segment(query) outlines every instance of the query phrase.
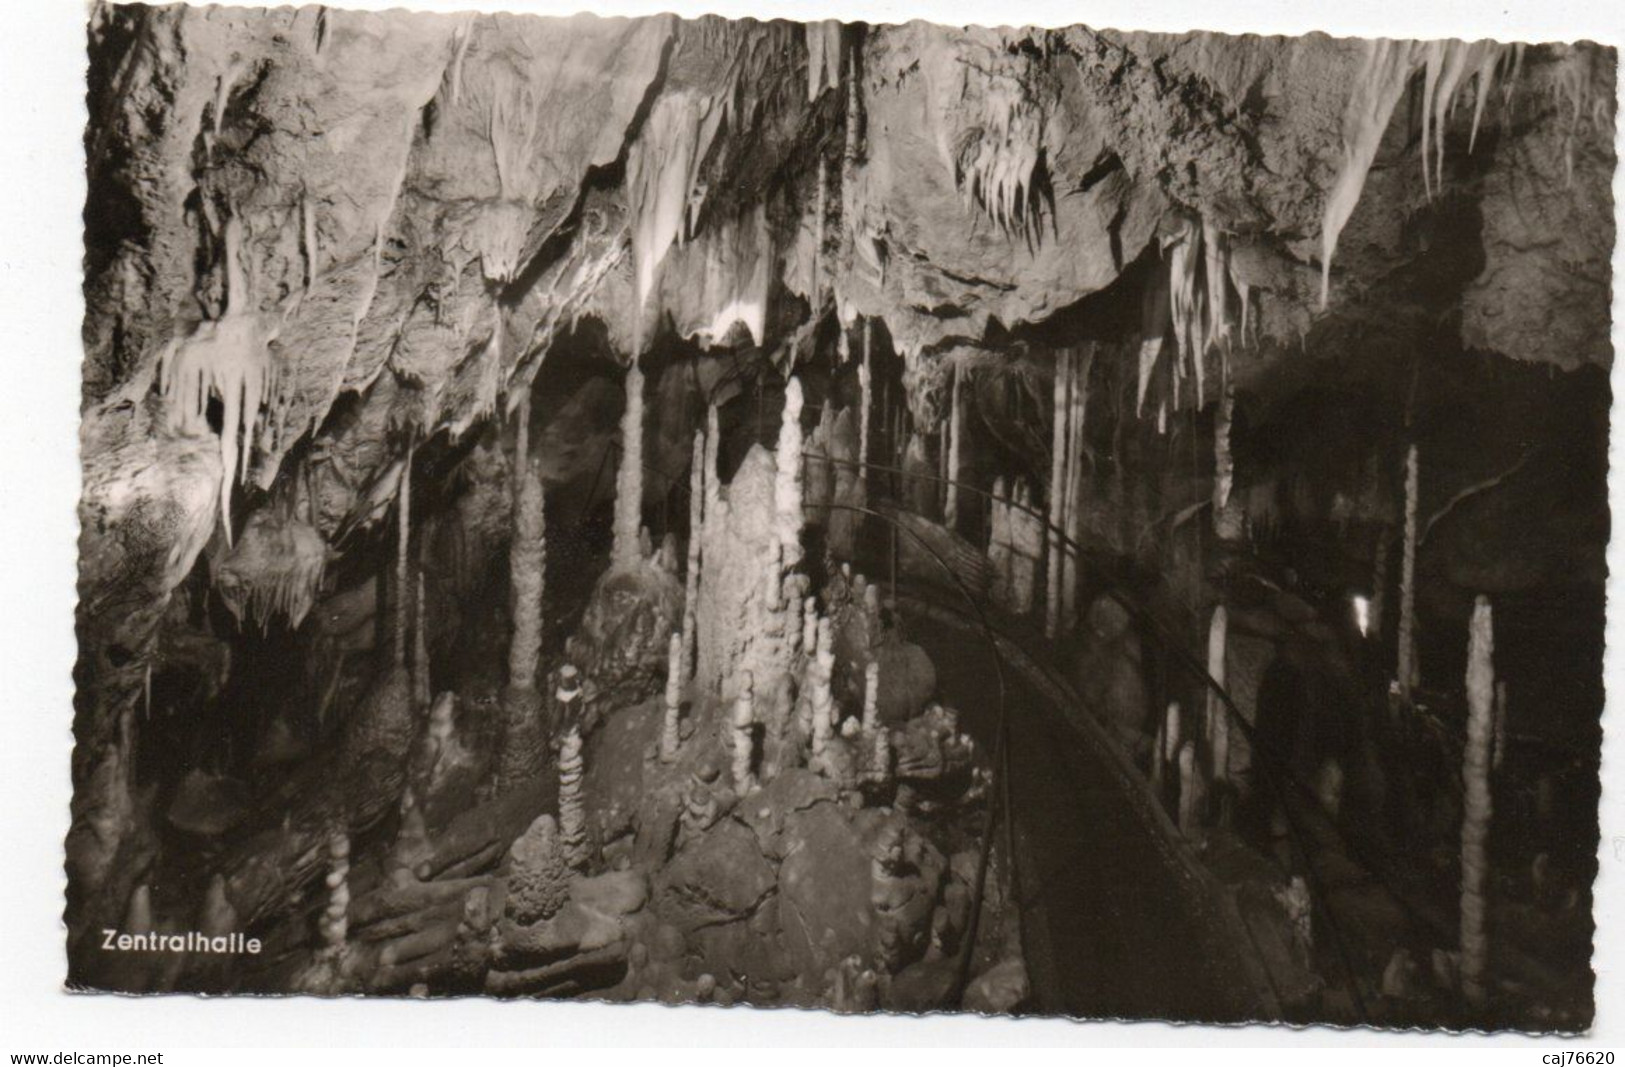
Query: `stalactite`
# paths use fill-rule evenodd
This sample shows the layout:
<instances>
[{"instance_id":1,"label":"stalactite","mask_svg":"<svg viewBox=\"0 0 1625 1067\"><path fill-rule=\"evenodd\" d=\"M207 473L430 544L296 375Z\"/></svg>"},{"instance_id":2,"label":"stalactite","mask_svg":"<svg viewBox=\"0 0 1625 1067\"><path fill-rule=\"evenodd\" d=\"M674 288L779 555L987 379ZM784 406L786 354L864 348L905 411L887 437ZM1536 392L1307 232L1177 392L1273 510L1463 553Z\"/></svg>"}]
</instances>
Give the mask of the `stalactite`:
<instances>
[{"instance_id":1,"label":"stalactite","mask_svg":"<svg viewBox=\"0 0 1625 1067\"><path fill-rule=\"evenodd\" d=\"M1466 677L1468 707L1467 738L1463 756L1464 814L1461 836L1461 985L1468 1004L1481 1007L1486 998L1485 977L1489 951L1485 929L1488 864L1486 850L1491 812L1489 769L1495 684L1493 660L1493 630L1491 606L1486 596L1478 596L1471 619Z\"/></svg>"},{"instance_id":2,"label":"stalactite","mask_svg":"<svg viewBox=\"0 0 1625 1067\"><path fill-rule=\"evenodd\" d=\"M212 568L213 587L240 625L257 624L263 634L274 619L283 619L290 629L299 627L319 598L329 554L328 546L314 526L285 513L283 508L272 506L255 511L227 556Z\"/></svg>"},{"instance_id":3,"label":"stalactite","mask_svg":"<svg viewBox=\"0 0 1625 1067\"><path fill-rule=\"evenodd\" d=\"M1035 244L1041 235L1039 198L1034 195L1034 180L1039 172L1045 113L1026 88L1033 73L1028 69L1015 74L1001 73L987 79L983 96L979 138L972 151L968 148L957 164L955 175L966 207L978 207L1005 234L1018 234Z\"/></svg>"},{"instance_id":4,"label":"stalactite","mask_svg":"<svg viewBox=\"0 0 1625 1067\"><path fill-rule=\"evenodd\" d=\"M1415 657L1415 571L1418 525L1417 518L1417 504L1419 489L1419 456L1417 446L1412 444L1406 453L1405 523L1401 573L1398 631L1397 680L1401 696L1408 704L1418 679Z\"/></svg>"},{"instance_id":5,"label":"stalactite","mask_svg":"<svg viewBox=\"0 0 1625 1067\"><path fill-rule=\"evenodd\" d=\"M1212 777L1215 782L1229 781L1229 724L1227 710L1217 694L1209 688L1207 695L1207 738L1212 756ZM1211 617L1207 655L1207 672L1222 687L1226 685L1226 656L1228 613L1224 604L1215 607Z\"/></svg>"},{"instance_id":6,"label":"stalactite","mask_svg":"<svg viewBox=\"0 0 1625 1067\"><path fill-rule=\"evenodd\" d=\"M659 746L659 757L661 762L670 763L675 760L679 744L680 704L685 671L682 654L683 646L683 634L674 632L671 636L669 645L667 677L664 693L662 729Z\"/></svg>"},{"instance_id":7,"label":"stalactite","mask_svg":"<svg viewBox=\"0 0 1625 1067\"><path fill-rule=\"evenodd\" d=\"M560 747L559 764L559 819L560 841L567 865L573 869L580 870L585 868L589 859L589 849L586 829L586 815L583 789L584 777L583 744L579 729L572 724L565 734Z\"/></svg>"},{"instance_id":8,"label":"stalactite","mask_svg":"<svg viewBox=\"0 0 1625 1067\"><path fill-rule=\"evenodd\" d=\"M805 38L808 55L808 100L815 100L825 88L835 88L841 85L841 23L835 18L804 23Z\"/></svg>"},{"instance_id":9,"label":"stalactite","mask_svg":"<svg viewBox=\"0 0 1625 1067\"><path fill-rule=\"evenodd\" d=\"M776 464L775 499L777 537L783 554L780 562L781 572L794 569L802 559L801 533L804 517L801 468L803 463L803 434L800 422L803 405L803 393L799 378L792 376L786 384L783 411L775 458Z\"/></svg>"},{"instance_id":10,"label":"stalactite","mask_svg":"<svg viewBox=\"0 0 1625 1067\"><path fill-rule=\"evenodd\" d=\"M751 672L745 670L740 676L738 692L735 698L731 719L732 777L736 793L741 796L748 794L756 787L752 769L755 755L754 744L755 709L754 704L754 678Z\"/></svg>"},{"instance_id":11,"label":"stalactite","mask_svg":"<svg viewBox=\"0 0 1625 1067\"><path fill-rule=\"evenodd\" d=\"M642 525L644 375L634 354L625 381L625 406L620 427L621 449L620 465L617 474L612 553L612 565L617 568L630 568L639 561L638 543Z\"/></svg>"},{"instance_id":12,"label":"stalactite","mask_svg":"<svg viewBox=\"0 0 1625 1067\"><path fill-rule=\"evenodd\" d=\"M1320 303L1323 309L1329 304L1330 266L1340 235L1359 200L1367 176L1393 112L1408 83L1418 42L1378 39L1361 42L1365 52L1362 68L1356 77L1355 90L1346 106L1343 122L1342 157L1335 182L1327 196L1322 221L1322 283Z\"/></svg>"},{"instance_id":13,"label":"stalactite","mask_svg":"<svg viewBox=\"0 0 1625 1067\"><path fill-rule=\"evenodd\" d=\"M706 447L703 433L696 431L692 452L690 482L689 540L687 550L684 609L676 673L681 686L691 680L696 656L697 617L701 571L707 472L705 464Z\"/></svg>"}]
</instances>

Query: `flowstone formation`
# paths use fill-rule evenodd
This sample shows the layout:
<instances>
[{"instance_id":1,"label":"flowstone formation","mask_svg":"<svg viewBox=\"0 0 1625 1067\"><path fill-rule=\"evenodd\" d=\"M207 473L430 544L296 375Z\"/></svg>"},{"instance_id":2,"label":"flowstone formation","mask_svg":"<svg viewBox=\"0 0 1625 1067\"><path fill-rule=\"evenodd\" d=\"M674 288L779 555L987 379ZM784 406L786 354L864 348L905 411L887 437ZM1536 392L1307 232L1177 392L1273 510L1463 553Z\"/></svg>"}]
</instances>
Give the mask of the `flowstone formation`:
<instances>
[{"instance_id":1,"label":"flowstone formation","mask_svg":"<svg viewBox=\"0 0 1625 1067\"><path fill-rule=\"evenodd\" d=\"M71 982L106 989L609 997L892 1008L1576 1029L1588 1024L1604 576L1616 55L1598 46L1166 35L1089 29L533 17L97 4L89 17L82 533L67 910ZM130 931L226 930L262 941L254 959L106 957L95 931L123 922Z\"/></svg>"}]
</instances>

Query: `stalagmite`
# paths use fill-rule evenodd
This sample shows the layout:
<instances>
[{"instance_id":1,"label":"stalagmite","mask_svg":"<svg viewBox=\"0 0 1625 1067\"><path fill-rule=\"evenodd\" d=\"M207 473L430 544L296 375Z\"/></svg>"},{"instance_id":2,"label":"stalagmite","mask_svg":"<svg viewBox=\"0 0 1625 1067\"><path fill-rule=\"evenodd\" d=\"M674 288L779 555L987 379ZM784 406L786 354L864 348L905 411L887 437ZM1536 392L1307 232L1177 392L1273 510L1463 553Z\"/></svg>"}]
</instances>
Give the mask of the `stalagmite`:
<instances>
[{"instance_id":1,"label":"stalagmite","mask_svg":"<svg viewBox=\"0 0 1625 1067\"><path fill-rule=\"evenodd\" d=\"M411 509L410 497L413 451L413 446L409 443L400 478L397 503L397 531L395 585L396 602L393 621L394 663L397 667L407 667L407 644L409 620L410 558L410 531Z\"/></svg>"},{"instance_id":2,"label":"stalagmite","mask_svg":"<svg viewBox=\"0 0 1625 1067\"><path fill-rule=\"evenodd\" d=\"M1226 367L1222 376L1219 400L1216 408L1214 437L1215 475L1212 504L1215 535L1223 542L1239 541L1243 533L1243 516L1241 510L1232 503L1234 484L1234 463L1231 448L1231 433L1234 402L1234 388Z\"/></svg>"},{"instance_id":3,"label":"stalagmite","mask_svg":"<svg viewBox=\"0 0 1625 1067\"><path fill-rule=\"evenodd\" d=\"M803 602L801 647L804 657L810 661L816 652L819 622L816 596L807 596Z\"/></svg>"},{"instance_id":4,"label":"stalagmite","mask_svg":"<svg viewBox=\"0 0 1625 1067\"><path fill-rule=\"evenodd\" d=\"M559 818L560 840L567 864L574 869L580 870L586 867L589 857L583 789L584 767L580 729L572 726L564 736L560 749L559 764Z\"/></svg>"},{"instance_id":5,"label":"stalagmite","mask_svg":"<svg viewBox=\"0 0 1625 1067\"><path fill-rule=\"evenodd\" d=\"M1477 597L1470 625L1466 681L1468 704L1467 737L1463 755L1464 815L1461 836L1461 982L1463 993L1470 1005L1481 1006L1486 998L1487 937L1485 929L1488 864L1486 850L1491 812L1489 769L1495 694L1492 611L1487 597Z\"/></svg>"},{"instance_id":6,"label":"stalagmite","mask_svg":"<svg viewBox=\"0 0 1625 1067\"><path fill-rule=\"evenodd\" d=\"M1158 788L1160 797L1163 784L1170 779L1170 770L1177 776L1177 760L1181 745L1181 711L1178 702L1169 702L1157 734L1157 744L1153 752L1153 782Z\"/></svg>"},{"instance_id":7,"label":"stalagmite","mask_svg":"<svg viewBox=\"0 0 1625 1067\"><path fill-rule=\"evenodd\" d=\"M1010 549L1009 559L1010 575L1009 584L1011 595L1010 610L1020 615L1032 612L1036 599L1036 579L1044 545L1044 528L1042 517L1033 508L1032 488L1023 480L1018 478L1015 485L1013 505L1006 508Z\"/></svg>"},{"instance_id":8,"label":"stalagmite","mask_svg":"<svg viewBox=\"0 0 1625 1067\"><path fill-rule=\"evenodd\" d=\"M511 687L534 688L542 640L545 557L545 518L544 495L539 473L525 454L515 456L522 465L519 471L510 555L512 634L509 646L508 679Z\"/></svg>"},{"instance_id":9,"label":"stalagmite","mask_svg":"<svg viewBox=\"0 0 1625 1067\"><path fill-rule=\"evenodd\" d=\"M833 638L831 621L828 617L819 620L817 631L816 650L811 671L811 750L813 768L821 770L829 743L833 735L835 708L831 686L834 661Z\"/></svg>"},{"instance_id":10,"label":"stalagmite","mask_svg":"<svg viewBox=\"0 0 1625 1067\"><path fill-rule=\"evenodd\" d=\"M329 864L325 882L328 893L328 901L318 925L323 954L336 958L343 953L348 933L348 911L350 896L348 883L350 847L349 836L336 828L330 832L328 843L328 856Z\"/></svg>"},{"instance_id":11,"label":"stalagmite","mask_svg":"<svg viewBox=\"0 0 1625 1067\"><path fill-rule=\"evenodd\" d=\"M127 904L121 932L137 935L151 934L154 930L154 917L152 907L150 885L139 884L132 892Z\"/></svg>"},{"instance_id":12,"label":"stalagmite","mask_svg":"<svg viewBox=\"0 0 1625 1067\"><path fill-rule=\"evenodd\" d=\"M677 673L679 677L679 685L686 684L692 676L696 651L697 619L704 522L704 506L707 476L705 467L706 449L703 432L696 432L692 453L690 484L690 518L684 605Z\"/></svg>"},{"instance_id":13,"label":"stalagmite","mask_svg":"<svg viewBox=\"0 0 1625 1067\"><path fill-rule=\"evenodd\" d=\"M1418 526L1417 519L1417 503L1419 488L1419 460L1417 446L1413 444L1408 449L1406 462L1405 523L1401 573L1398 632L1397 679L1401 696L1407 704L1411 701L1413 689L1419 680L1415 657L1415 570Z\"/></svg>"},{"instance_id":14,"label":"stalagmite","mask_svg":"<svg viewBox=\"0 0 1625 1067\"><path fill-rule=\"evenodd\" d=\"M780 432L776 452L777 472L775 486L777 532L782 551L781 570L792 570L798 565L802 557L801 532L804 519L801 477L803 437L800 421L803 405L803 393L799 378L792 376L786 384Z\"/></svg>"},{"instance_id":15,"label":"stalagmite","mask_svg":"<svg viewBox=\"0 0 1625 1067\"><path fill-rule=\"evenodd\" d=\"M721 481L718 464L721 434L718 408L713 404L708 408L704 442L704 504L703 515L706 522L710 521L716 510L716 506L720 501Z\"/></svg>"},{"instance_id":16,"label":"stalagmite","mask_svg":"<svg viewBox=\"0 0 1625 1067\"><path fill-rule=\"evenodd\" d=\"M872 736L870 751L869 780L880 787L888 786L892 780L892 749L890 728L879 723Z\"/></svg>"},{"instance_id":17,"label":"stalagmite","mask_svg":"<svg viewBox=\"0 0 1625 1067\"><path fill-rule=\"evenodd\" d=\"M1062 632L1069 632L1075 627L1077 618L1076 599L1080 580L1078 548L1083 538L1084 438L1087 397L1087 381L1094 354L1092 347L1082 351L1072 350L1067 353L1069 384L1068 442L1066 456L1065 532L1071 543L1063 553L1062 619L1061 624Z\"/></svg>"},{"instance_id":18,"label":"stalagmite","mask_svg":"<svg viewBox=\"0 0 1625 1067\"><path fill-rule=\"evenodd\" d=\"M625 405L620 428L621 448L620 465L617 473L612 552L612 567L629 569L639 561L638 545L642 526L644 381L643 373L635 353L631 359L625 382Z\"/></svg>"},{"instance_id":19,"label":"stalagmite","mask_svg":"<svg viewBox=\"0 0 1625 1067\"><path fill-rule=\"evenodd\" d=\"M1212 756L1212 777L1215 782L1229 781L1229 724L1227 710L1217 693L1210 688L1207 693L1207 738ZM1226 653L1228 616L1226 607L1222 604L1216 606L1211 616L1207 656L1207 672L1221 687L1226 685Z\"/></svg>"},{"instance_id":20,"label":"stalagmite","mask_svg":"<svg viewBox=\"0 0 1625 1067\"><path fill-rule=\"evenodd\" d=\"M1412 68L1414 48L1423 47L1417 42L1380 39L1361 42L1366 54L1343 118L1343 156L1335 182L1327 196L1322 223L1322 271L1321 308L1329 303L1330 266L1340 235L1359 200L1367 176L1393 112L1408 83Z\"/></svg>"},{"instance_id":21,"label":"stalagmite","mask_svg":"<svg viewBox=\"0 0 1625 1067\"><path fill-rule=\"evenodd\" d=\"M251 457L258 438L262 408L275 391L275 367L268 348L276 333L267 330L253 309L244 267L242 222L235 215L224 221L222 257L226 276L222 317L200 324L190 337L174 340L161 351L158 362L158 378L169 430L199 436L213 433L209 419L211 397L220 400L219 446L221 465L218 500L221 525L228 547L233 539L230 506L233 487L247 479Z\"/></svg>"},{"instance_id":22,"label":"stalagmite","mask_svg":"<svg viewBox=\"0 0 1625 1067\"><path fill-rule=\"evenodd\" d=\"M731 717L732 774L735 791L742 796L752 791L756 786L752 769L755 755L754 742L755 711L754 706L754 679L750 671L744 671L740 678L738 694L735 699Z\"/></svg>"},{"instance_id":23,"label":"stalagmite","mask_svg":"<svg viewBox=\"0 0 1625 1067\"><path fill-rule=\"evenodd\" d=\"M957 530L959 513L959 487L963 426L962 398L963 373L956 364L951 371L952 379L948 425L948 446L946 452L946 474L944 515L946 526L951 530Z\"/></svg>"},{"instance_id":24,"label":"stalagmite","mask_svg":"<svg viewBox=\"0 0 1625 1067\"><path fill-rule=\"evenodd\" d=\"M865 680L864 701L861 721L863 734L871 738L879 727L878 700L880 676L880 665L878 659L871 659L865 668Z\"/></svg>"},{"instance_id":25,"label":"stalagmite","mask_svg":"<svg viewBox=\"0 0 1625 1067\"><path fill-rule=\"evenodd\" d=\"M1196 746L1194 741L1187 741L1179 748L1178 761L1179 781L1178 828L1185 837L1194 841L1200 832L1200 816L1201 784L1196 758Z\"/></svg>"},{"instance_id":26,"label":"stalagmite","mask_svg":"<svg viewBox=\"0 0 1625 1067\"><path fill-rule=\"evenodd\" d=\"M545 559L545 502L539 472L529 458L527 425L530 407L522 403L516 436L514 509L509 551L511 634L508 650L508 683L503 692L503 742L497 764L497 787L502 790L543 773L546 761L546 731L542 713L544 701L536 683L542 638Z\"/></svg>"},{"instance_id":27,"label":"stalagmite","mask_svg":"<svg viewBox=\"0 0 1625 1067\"><path fill-rule=\"evenodd\" d=\"M859 368L860 400L859 435L859 446L857 479L859 486L859 503L867 503L868 465L870 461L871 431L871 412L873 401L873 374L871 360L872 336L872 321L866 318L863 325L862 362Z\"/></svg>"},{"instance_id":28,"label":"stalagmite","mask_svg":"<svg viewBox=\"0 0 1625 1067\"><path fill-rule=\"evenodd\" d=\"M224 874L216 873L211 878L198 914L198 928L206 937L224 936L240 930L240 920L227 895Z\"/></svg>"},{"instance_id":29,"label":"stalagmite","mask_svg":"<svg viewBox=\"0 0 1625 1067\"><path fill-rule=\"evenodd\" d=\"M581 697L581 681L579 669L570 663L565 663L559 668L553 698L554 705L551 718L551 724L556 731L567 727L574 728L578 710L577 706Z\"/></svg>"},{"instance_id":30,"label":"stalagmite","mask_svg":"<svg viewBox=\"0 0 1625 1067\"><path fill-rule=\"evenodd\" d=\"M1061 535L1066 519L1065 508L1068 434L1067 425L1069 412L1064 357L1057 356L1054 366L1051 459L1048 518L1048 536L1049 550L1046 572L1047 586L1046 595L1045 636L1054 641L1061 631L1061 592L1065 568L1062 564L1063 547Z\"/></svg>"},{"instance_id":31,"label":"stalagmite","mask_svg":"<svg viewBox=\"0 0 1625 1067\"><path fill-rule=\"evenodd\" d=\"M660 762L670 763L675 760L679 744L680 710L681 692L684 680L683 643L683 634L674 632L670 637L667 676L664 694L664 707L659 752Z\"/></svg>"}]
</instances>

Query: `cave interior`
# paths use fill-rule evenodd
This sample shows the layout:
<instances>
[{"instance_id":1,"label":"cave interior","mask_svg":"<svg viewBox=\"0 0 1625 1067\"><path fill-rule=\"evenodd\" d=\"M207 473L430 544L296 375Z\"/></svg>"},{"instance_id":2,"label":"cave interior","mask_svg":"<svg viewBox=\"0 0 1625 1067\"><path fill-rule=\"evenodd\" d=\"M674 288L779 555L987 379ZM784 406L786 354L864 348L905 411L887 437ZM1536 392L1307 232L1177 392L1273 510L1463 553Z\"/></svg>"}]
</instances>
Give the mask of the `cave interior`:
<instances>
[{"instance_id":1,"label":"cave interior","mask_svg":"<svg viewBox=\"0 0 1625 1067\"><path fill-rule=\"evenodd\" d=\"M1601 733L1616 55L1602 47L859 24L99 5L90 12L79 639L67 906L69 984L130 992L464 994L870 1009L1573 1030L1590 1024ZM253 939L256 951L105 951L104 932Z\"/></svg>"}]
</instances>

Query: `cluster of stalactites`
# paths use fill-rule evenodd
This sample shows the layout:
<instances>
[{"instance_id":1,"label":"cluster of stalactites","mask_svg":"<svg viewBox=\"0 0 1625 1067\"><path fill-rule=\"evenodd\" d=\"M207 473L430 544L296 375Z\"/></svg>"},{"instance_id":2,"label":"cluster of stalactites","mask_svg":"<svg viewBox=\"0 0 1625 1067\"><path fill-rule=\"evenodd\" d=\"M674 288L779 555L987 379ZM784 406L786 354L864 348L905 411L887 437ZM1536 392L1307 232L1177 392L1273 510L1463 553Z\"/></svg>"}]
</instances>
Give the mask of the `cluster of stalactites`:
<instances>
[{"instance_id":1,"label":"cluster of stalactites","mask_svg":"<svg viewBox=\"0 0 1625 1067\"><path fill-rule=\"evenodd\" d=\"M320 591L329 549L317 530L307 523L268 508L254 513L236 544L215 569L212 584L240 625L255 623L263 632L277 616L285 620L290 628L298 628L313 606Z\"/></svg>"},{"instance_id":2,"label":"cluster of stalactites","mask_svg":"<svg viewBox=\"0 0 1625 1067\"><path fill-rule=\"evenodd\" d=\"M1002 230L1036 240L1039 230L1039 206L1034 195L1043 134L1044 113L1028 92L1024 78L1002 73L993 75L982 98L981 135L972 151L960 160L955 179L967 205L977 207Z\"/></svg>"},{"instance_id":3,"label":"cluster of stalactites","mask_svg":"<svg viewBox=\"0 0 1625 1067\"><path fill-rule=\"evenodd\" d=\"M1169 395L1159 407L1159 419L1164 418L1169 408L1178 409L1185 379L1192 379L1196 406L1206 403L1206 357L1215 350L1223 360L1235 343L1247 343L1251 338L1251 288L1232 258L1229 237L1210 217L1183 219L1176 231L1161 240L1166 271L1157 275L1145 302L1138 365L1137 410L1142 411L1168 335L1172 334L1176 348L1168 366Z\"/></svg>"},{"instance_id":4,"label":"cluster of stalactites","mask_svg":"<svg viewBox=\"0 0 1625 1067\"><path fill-rule=\"evenodd\" d=\"M158 356L158 377L169 430L190 436L211 433L207 410L212 397L221 403L219 509L228 544L231 539L230 502L232 487L246 478L261 419L261 411L271 400L275 373L268 346L275 336L251 309L243 263L241 222L233 216L224 223L225 311L219 319L201 323L189 337L172 340Z\"/></svg>"},{"instance_id":5,"label":"cluster of stalactites","mask_svg":"<svg viewBox=\"0 0 1625 1067\"><path fill-rule=\"evenodd\" d=\"M639 317L655 287L658 268L673 244L681 244L692 232L705 191L699 183L700 168L729 111L728 96L715 98L688 90L664 94L657 100L639 139L633 144L628 155L626 186L633 224L631 241L634 264L637 307Z\"/></svg>"},{"instance_id":6,"label":"cluster of stalactites","mask_svg":"<svg viewBox=\"0 0 1625 1067\"><path fill-rule=\"evenodd\" d=\"M1329 301L1330 266L1340 235L1355 208L1379 146L1396 107L1418 69L1424 70L1422 106L1422 159L1424 183L1430 196L1443 171L1444 126L1469 80L1477 85L1469 152L1473 148L1489 94L1499 75L1510 88L1521 66L1522 48L1483 41L1470 43L1457 40L1421 42L1380 39L1361 43L1365 52L1355 86L1344 112L1342 153L1337 176L1325 203L1322 227L1322 309Z\"/></svg>"}]
</instances>

